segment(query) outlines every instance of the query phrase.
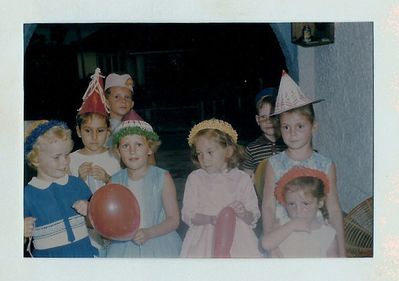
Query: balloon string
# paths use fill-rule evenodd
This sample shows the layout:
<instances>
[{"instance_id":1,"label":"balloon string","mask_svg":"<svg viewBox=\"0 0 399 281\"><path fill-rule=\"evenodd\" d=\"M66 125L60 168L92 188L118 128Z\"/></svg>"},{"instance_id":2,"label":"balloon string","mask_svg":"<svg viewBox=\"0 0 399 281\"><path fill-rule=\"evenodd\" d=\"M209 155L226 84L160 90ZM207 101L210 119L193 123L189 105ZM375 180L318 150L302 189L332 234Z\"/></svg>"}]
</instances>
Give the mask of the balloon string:
<instances>
[{"instance_id":1,"label":"balloon string","mask_svg":"<svg viewBox=\"0 0 399 281\"><path fill-rule=\"evenodd\" d=\"M27 249L26 249L30 256L33 258L33 255L31 251L31 245L33 236L31 235L33 235L32 233L29 237L28 246L27 244ZM33 229L35 226L35 224L33 224Z\"/></svg>"}]
</instances>

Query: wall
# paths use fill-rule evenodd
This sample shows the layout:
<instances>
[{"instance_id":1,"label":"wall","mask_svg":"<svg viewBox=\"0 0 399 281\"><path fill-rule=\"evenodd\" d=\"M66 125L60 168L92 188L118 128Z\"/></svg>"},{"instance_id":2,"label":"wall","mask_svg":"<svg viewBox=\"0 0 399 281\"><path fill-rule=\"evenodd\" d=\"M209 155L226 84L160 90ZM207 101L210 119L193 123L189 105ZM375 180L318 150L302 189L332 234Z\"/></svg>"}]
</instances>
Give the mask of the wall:
<instances>
[{"instance_id":1,"label":"wall","mask_svg":"<svg viewBox=\"0 0 399 281\"><path fill-rule=\"evenodd\" d=\"M309 48L297 47L297 56L299 85L306 95L325 99L325 101L315 105L316 117L319 123L319 129L314 138L314 147L321 153L333 159L337 167L337 184L340 199L343 210L347 212L365 199L373 195L373 28L372 23L335 23L335 40L334 44ZM284 49L289 51L290 47ZM285 56L290 57L291 53ZM285 44L289 43L285 39Z\"/></svg>"}]
</instances>

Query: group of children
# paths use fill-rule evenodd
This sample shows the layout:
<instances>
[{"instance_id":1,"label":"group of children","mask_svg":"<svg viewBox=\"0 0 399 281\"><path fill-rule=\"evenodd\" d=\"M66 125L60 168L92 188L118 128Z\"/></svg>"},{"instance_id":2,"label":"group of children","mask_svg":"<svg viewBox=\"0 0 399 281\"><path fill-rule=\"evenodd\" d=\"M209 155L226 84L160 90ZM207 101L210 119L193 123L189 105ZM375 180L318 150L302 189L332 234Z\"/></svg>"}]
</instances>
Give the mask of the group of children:
<instances>
[{"instance_id":1,"label":"group of children","mask_svg":"<svg viewBox=\"0 0 399 281\"><path fill-rule=\"evenodd\" d=\"M215 257L215 230L222 219L218 215L227 207L232 209L236 218L231 224L232 229L222 234L231 237L230 257L345 257L342 214L338 199L335 180L335 166L331 160L314 151L312 147L312 136L316 126L312 104L317 102L306 97L288 74L283 73L276 101L274 92L262 91L256 98L257 110L256 121L263 132L262 136L249 145L245 152L238 143L238 135L229 123L216 119L204 120L191 129L188 138L192 161L198 168L187 177L181 213L182 221L189 226L183 242L176 231L181 221L174 182L169 172L154 165L154 156L160 144L159 137L150 124L142 120L133 110L133 81L128 74L120 75L113 73L107 76L103 88L101 72L97 69L83 98L83 102L76 118L76 130L85 147L71 153L73 146L70 129L62 122L54 120L34 122L25 132L25 159L37 172L24 189L24 237L29 243L33 242L33 257ZM110 240L100 235L91 225L87 218L89 198L102 186L108 183L124 184L135 196L140 206L140 225L133 238L127 241ZM258 199L253 183L253 173L258 163L267 157L263 197ZM258 238L254 230L261 217L264 232Z\"/></svg>"}]
</instances>

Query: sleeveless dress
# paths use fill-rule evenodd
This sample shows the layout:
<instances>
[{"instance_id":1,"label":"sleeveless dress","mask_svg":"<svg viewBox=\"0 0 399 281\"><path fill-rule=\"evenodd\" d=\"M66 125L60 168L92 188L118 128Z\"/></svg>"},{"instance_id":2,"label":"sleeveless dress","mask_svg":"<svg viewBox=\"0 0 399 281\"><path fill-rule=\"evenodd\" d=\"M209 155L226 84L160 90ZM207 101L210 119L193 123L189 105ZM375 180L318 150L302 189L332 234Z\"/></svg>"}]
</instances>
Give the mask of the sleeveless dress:
<instances>
[{"instance_id":1,"label":"sleeveless dress","mask_svg":"<svg viewBox=\"0 0 399 281\"><path fill-rule=\"evenodd\" d=\"M286 151L283 152L272 157L268 160L271 165L273 169L275 178L275 185L285 173L292 168L296 166L309 168L318 170L323 172L327 174L333 162L328 158L314 151L311 156L307 159L302 161L297 161L292 159L287 155ZM274 196L275 204L276 208L275 213L275 217L279 220L280 224L288 223L289 218L287 213L284 207L278 202ZM319 211L317 216L321 216L321 212Z\"/></svg>"},{"instance_id":2,"label":"sleeveless dress","mask_svg":"<svg viewBox=\"0 0 399 281\"><path fill-rule=\"evenodd\" d=\"M181 246L181 239L175 230L168 233L148 240L142 245L138 245L131 240L127 241L117 241L111 240L105 251L105 257L156 257L160 258L165 257L179 257ZM150 166L143 180L141 187L141 195L136 197L139 201L140 211L140 225L147 226L152 226L160 223L164 221L166 217L166 213L163 207L162 197L164 182L165 170L154 166ZM128 186L128 176L127 169L123 169L112 176L112 183L119 183L129 188L134 194L134 189Z\"/></svg>"}]
</instances>

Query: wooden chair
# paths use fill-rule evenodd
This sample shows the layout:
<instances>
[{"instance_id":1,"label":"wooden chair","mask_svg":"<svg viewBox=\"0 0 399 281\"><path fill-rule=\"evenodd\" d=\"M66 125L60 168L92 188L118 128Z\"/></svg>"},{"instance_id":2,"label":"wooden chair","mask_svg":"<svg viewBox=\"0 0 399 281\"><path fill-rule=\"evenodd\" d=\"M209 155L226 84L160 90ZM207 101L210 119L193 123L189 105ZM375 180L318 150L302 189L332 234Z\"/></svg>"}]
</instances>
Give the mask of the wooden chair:
<instances>
[{"instance_id":1,"label":"wooden chair","mask_svg":"<svg viewBox=\"0 0 399 281\"><path fill-rule=\"evenodd\" d=\"M350 211L344 218L344 231L345 235L347 256L350 257L373 257L373 198L368 198L362 202Z\"/></svg>"},{"instance_id":2,"label":"wooden chair","mask_svg":"<svg viewBox=\"0 0 399 281\"><path fill-rule=\"evenodd\" d=\"M262 201L263 196L263 192L265 175L265 171L267 159L263 159L258 165L255 171L254 176L254 183L257 195L259 200Z\"/></svg>"}]
</instances>

